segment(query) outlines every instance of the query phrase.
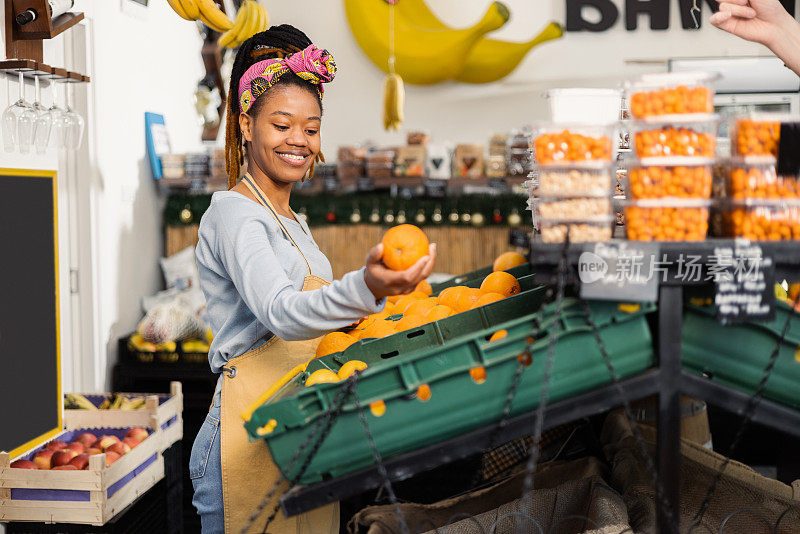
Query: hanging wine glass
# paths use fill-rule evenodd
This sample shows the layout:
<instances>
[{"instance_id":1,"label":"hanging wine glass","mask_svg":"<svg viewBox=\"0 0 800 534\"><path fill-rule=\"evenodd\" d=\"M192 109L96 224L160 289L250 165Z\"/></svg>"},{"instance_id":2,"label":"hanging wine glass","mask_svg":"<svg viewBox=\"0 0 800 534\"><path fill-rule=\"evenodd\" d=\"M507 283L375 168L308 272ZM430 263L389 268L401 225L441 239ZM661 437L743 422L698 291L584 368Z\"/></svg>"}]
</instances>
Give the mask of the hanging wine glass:
<instances>
[{"instance_id":1,"label":"hanging wine glass","mask_svg":"<svg viewBox=\"0 0 800 534\"><path fill-rule=\"evenodd\" d=\"M34 127L37 116L37 114L32 105L24 101L24 95L25 87L23 80L22 89L22 97L24 108L22 112L18 117L17 124L17 136L20 153L29 153L31 147L34 143L34 139L35 131Z\"/></svg>"},{"instance_id":2,"label":"hanging wine glass","mask_svg":"<svg viewBox=\"0 0 800 534\"><path fill-rule=\"evenodd\" d=\"M55 81L51 81L53 100L51 107L48 110L51 120L51 134L49 144L57 148L66 148L66 134L67 130L66 117L66 110L58 105L58 93Z\"/></svg>"},{"instance_id":3,"label":"hanging wine glass","mask_svg":"<svg viewBox=\"0 0 800 534\"><path fill-rule=\"evenodd\" d=\"M22 71L19 71L19 97L17 101L7 107L2 114L2 129L4 149L7 152L13 152L18 142L17 130L19 117L28 105L24 100L24 80ZM11 93L10 88L10 77L7 81L8 94L10 98Z\"/></svg>"},{"instance_id":4,"label":"hanging wine glass","mask_svg":"<svg viewBox=\"0 0 800 534\"><path fill-rule=\"evenodd\" d=\"M38 74L34 76L35 82L35 101L33 106L36 116L34 123L34 131L33 135L35 148L38 154L44 154L47 148L51 131L52 121L49 111L41 103L41 88Z\"/></svg>"},{"instance_id":5,"label":"hanging wine glass","mask_svg":"<svg viewBox=\"0 0 800 534\"><path fill-rule=\"evenodd\" d=\"M82 140L85 122L81 115L71 109L70 104L70 88L67 88L66 93L66 110L67 140L67 149L76 150L80 147Z\"/></svg>"}]
</instances>

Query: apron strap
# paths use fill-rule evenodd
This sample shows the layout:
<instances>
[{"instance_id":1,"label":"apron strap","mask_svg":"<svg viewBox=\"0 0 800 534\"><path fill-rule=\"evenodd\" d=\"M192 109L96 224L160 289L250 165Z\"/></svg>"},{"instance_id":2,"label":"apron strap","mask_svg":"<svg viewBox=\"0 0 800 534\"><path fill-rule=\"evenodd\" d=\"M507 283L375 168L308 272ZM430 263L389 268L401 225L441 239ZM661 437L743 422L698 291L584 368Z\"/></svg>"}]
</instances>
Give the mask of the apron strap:
<instances>
[{"instance_id":1,"label":"apron strap","mask_svg":"<svg viewBox=\"0 0 800 534\"><path fill-rule=\"evenodd\" d=\"M264 207L266 207L280 227L284 237L290 240L303 259L306 264L308 275L313 275L309 262L300 248L281 221L279 216L268 198L255 183L247 172L242 179L245 184L256 197Z\"/></svg>"}]
</instances>

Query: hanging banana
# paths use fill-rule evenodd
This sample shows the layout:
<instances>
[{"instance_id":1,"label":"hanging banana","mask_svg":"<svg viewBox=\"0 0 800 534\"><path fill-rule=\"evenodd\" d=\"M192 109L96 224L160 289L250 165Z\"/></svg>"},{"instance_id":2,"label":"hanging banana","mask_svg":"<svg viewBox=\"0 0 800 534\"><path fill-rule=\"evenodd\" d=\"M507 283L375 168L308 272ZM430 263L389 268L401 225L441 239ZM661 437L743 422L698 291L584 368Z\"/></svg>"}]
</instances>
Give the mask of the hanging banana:
<instances>
[{"instance_id":1,"label":"hanging banana","mask_svg":"<svg viewBox=\"0 0 800 534\"><path fill-rule=\"evenodd\" d=\"M462 70L470 50L485 34L501 27L508 21L510 15L506 6L499 2L493 2L482 19L472 27L460 30L433 30L416 26L403 17L398 16L395 22L396 56L395 70L408 83L424 85L439 83L456 77ZM381 69L388 72L389 46L388 24L390 5L382 0L344 0L346 14L352 33L365 54ZM400 8L405 0L400 0L396 6Z\"/></svg>"},{"instance_id":2,"label":"hanging banana","mask_svg":"<svg viewBox=\"0 0 800 534\"><path fill-rule=\"evenodd\" d=\"M221 47L236 48L241 45L242 42L251 37L256 33L266 30L269 26L269 14L260 3L253 0L245 0L238 12L232 27L220 37L218 43Z\"/></svg>"},{"instance_id":3,"label":"hanging banana","mask_svg":"<svg viewBox=\"0 0 800 534\"><path fill-rule=\"evenodd\" d=\"M384 80L384 99L383 122L385 130L399 130L404 118L403 112L405 95L403 81L401 77L395 73L389 73Z\"/></svg>"}]
</instances>

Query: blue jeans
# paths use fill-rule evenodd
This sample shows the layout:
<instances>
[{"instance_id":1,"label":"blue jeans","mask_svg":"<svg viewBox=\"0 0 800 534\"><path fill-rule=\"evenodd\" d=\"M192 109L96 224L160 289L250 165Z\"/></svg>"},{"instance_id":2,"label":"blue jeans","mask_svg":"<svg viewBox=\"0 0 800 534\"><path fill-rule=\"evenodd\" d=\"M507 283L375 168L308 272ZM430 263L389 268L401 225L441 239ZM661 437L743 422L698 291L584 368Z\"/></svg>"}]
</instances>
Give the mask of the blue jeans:
<instances>
[{"instance_id":1,"label":"blue jeans","mask_svg":"<svg viewBox=\"0 0 800 534\"><path fill-rule=\"evenodd\" d=\"M224 519L223 496L221 469L221 431L220 425L221 413L221 391L218 386L213 398L213 405L201 427L193 444L190 458L189 469L194 491L192 502L201 518L202 534L224 533Z\"/></svg>"}]
</instances>

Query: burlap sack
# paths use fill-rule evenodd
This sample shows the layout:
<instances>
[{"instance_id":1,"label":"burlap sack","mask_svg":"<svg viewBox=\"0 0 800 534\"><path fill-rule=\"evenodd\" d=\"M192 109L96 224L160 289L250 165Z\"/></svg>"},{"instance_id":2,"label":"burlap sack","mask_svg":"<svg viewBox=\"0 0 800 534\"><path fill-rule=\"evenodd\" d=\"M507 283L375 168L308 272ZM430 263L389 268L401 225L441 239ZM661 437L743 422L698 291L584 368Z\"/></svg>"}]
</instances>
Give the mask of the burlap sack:
<instances>
[{"instance_id":1,"label":"burlap sack","mask_svg":"<svg viewBox=\"0 0 800 534\"><path fill-rule=\"evenodd\" d=\"M535 488L530 503L531 516L546 533L569 534L580 532L603 534L620 534L629 530L625 508L621 497L605 483L606 469L594 458L589 457L569 462L555 462L542 464L535 479ZM454 498L429 505L406 503L399 505L404 518L412 533L433 532L434 527L450 534L516 533L514 517L502 517L507 514L519 513L523 508L520 498L524 482L524 472L519 472L508 479L495 485ZM353 517L349 525L350 533L391 534L402 532L394 507L386 505L366 508ZM526 527L524 532L540 533L534 523L520 519L520 523ZM490 530L497 521L496 530Z\"/></svg>"},{"instance_id":2,"label":"burlap sack","mask_svg":"<svg viewBox=\"0 0 800 534\"><path fill-rule=\"evenodd\" d=\"M753 534L772 531L782 514L783 518L774 533L779 534L800 533L800 480L790 486L762 476L745 465L735 461L729 461L701 524L691 529L692 533L725 533L740 533ZM614 411L607 417L601 436L607 458L612 467L610 484L621 493L626 504L631 526L637 532L655 532L655 513L654 492L651 480L627 419L622 411ZM680 532L688 532L724 457L691 441L681 440L681 483ZM654 460L655 429L640 427L651 456Z\"/></svg>"}]
</instances>

